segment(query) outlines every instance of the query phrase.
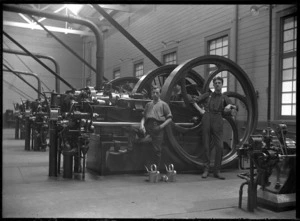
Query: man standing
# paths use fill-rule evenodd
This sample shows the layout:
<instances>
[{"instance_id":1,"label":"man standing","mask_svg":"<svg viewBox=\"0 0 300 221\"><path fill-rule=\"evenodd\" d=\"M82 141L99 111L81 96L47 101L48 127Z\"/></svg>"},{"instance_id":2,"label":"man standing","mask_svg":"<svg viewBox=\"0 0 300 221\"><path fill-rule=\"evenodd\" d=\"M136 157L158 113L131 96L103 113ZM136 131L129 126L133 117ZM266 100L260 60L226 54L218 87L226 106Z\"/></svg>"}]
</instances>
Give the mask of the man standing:
<instances>
[{"instance_id":1,"label":"man standing","mask_svg":"<svg viewBox=\"0 0 300 221\"><path fill-rule=\"evenodd\" d=\"M223 146L223 119L222 114L230 114L231 109L236 109L236 106L232 104L231 100L227 96L222 94L223 78L218 76L213 79L214 92L207 92L200 96L195 98L195 100L191 99L191 102L196 109L203 115L202 120L202 137L203 145L205 149L205 156L204 171L201 178L205 178L209 175L210 157L210 143L213 142L215 147L215 154L214 169L213 173L215 178L222 179L226 179L220 175L220 170L222 158ZM200 102L204 104L204 109L199 106Z\"/></svg>"},{"instance_id":2,"label":"man standing","mask_svg":"<svg viewBox=\"0 0 300 221\"><path fill-rule=\"evenodd\" d=\"M164 131L163 129L172 121L172 115L170 110L169 105L160 99L160 88L157 86L153 86L152 91L152 101L148 102L145 106L145 108L142 120L141 119L140 129L144 134L147 133L151 136L152 140L152 145L154 149L155 158L154 162L159 169L161 158L161 146L163 141Z\"/></svg>"}]
</instances>

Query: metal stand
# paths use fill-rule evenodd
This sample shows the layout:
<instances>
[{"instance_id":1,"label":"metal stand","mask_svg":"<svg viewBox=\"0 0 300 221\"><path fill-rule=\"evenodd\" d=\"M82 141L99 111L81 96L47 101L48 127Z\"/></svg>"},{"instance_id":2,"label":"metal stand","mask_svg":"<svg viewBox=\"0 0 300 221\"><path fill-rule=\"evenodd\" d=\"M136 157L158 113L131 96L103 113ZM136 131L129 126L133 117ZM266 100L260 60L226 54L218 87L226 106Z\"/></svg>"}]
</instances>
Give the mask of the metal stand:
<instances>
[{"instance_id":1,"label":"metal stand","mask_svg":"<svg viewBox=\"0 0 300 221\"><path fill-rule=\"evenodd\" d=\"M20 131L19 126L19 118L17 115L15 118L15 139L19 139L19 129Z\"/></svg>"},{"instance_id":2,"label":"metal stand","mask_svg":"<svg viewBox=\"0 0 300 221\"><path fill-rule=\"evenodd\" d=\"M25 150L29 151L30 149L30 144L31 134L31 130L29 118L30 117L26 117L25 120Z\"/></svg>"},{"instance_id":3,"label":"metal stand","mask_svg":"<svg viewBox=\"0 0 300 221\"><path fill-rule=\"evenodd\" d=\"M66 151L64 151L63 154L63 178L67 178L71 179L73 176L72 172L73 166L73 155L74 153Z\"/></svg>"},{"instance_id":4,"label":"metal stand","mask_svg":"<svg viewBox=\"0 0 300 221\"><path fill-rule=\"evenodd\" d=\"M50 144L49 149L49 176L53 176L57 177L57 139L57 134L56 121L54 120L50 120L49 123L49 134L50 138L49 143Z\"/></svg>"}]
</instances>

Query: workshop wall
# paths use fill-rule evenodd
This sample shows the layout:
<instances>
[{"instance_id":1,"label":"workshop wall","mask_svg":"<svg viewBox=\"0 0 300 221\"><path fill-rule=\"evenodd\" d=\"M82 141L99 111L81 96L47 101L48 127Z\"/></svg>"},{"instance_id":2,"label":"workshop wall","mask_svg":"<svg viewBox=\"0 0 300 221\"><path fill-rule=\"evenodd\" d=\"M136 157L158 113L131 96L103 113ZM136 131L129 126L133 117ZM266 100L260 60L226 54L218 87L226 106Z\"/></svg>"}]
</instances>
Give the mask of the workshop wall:
<instances>
[{"instance_id":1,"label":"workshop wall","mask_svg":"<svg viewBox=\"0 0 300 221\"><path fill-rule=\"evenodd\" d=\"M265 128L267 119L268 97L267 91L268 82L269 40L269 10L267 5L261 9L259 15L254 16L250 12L251 5L238 5L238 17L235 19L235 5L157 5L150 7L148 4L147 9L142 9L126 18L120 17L116 19L123 27L157 58L162 62L162 53L167 50L176 50L179 64L189 59L207 54L206 47L207 41L211 36L228 31L230 40L229 57L234 61L233 52L236 48L236 61L248 75L253 84L258 96L258 106L259 110L258 123L258 128ZM144 55L119 32L112 28L105 35L105 74L109 79L113 79L113 70L119 68L121 71L121 77L134 75L133 70L134 63L138 61L144 61L144 74L157 66ZM272 55L271 120L274 120L274 98L275 100L274 92L277 86L275 84L275 69L276 65L275 56L276 42L279 37L279 31L276 27L277 12L293 6L289 5L277 5L273 8L272 27ZM229 76L229 90L235 90L235 77ZM234 23L237 18L237 38L234 42ZM237 87L237 92L243 93L241 87L238 82ZM294 122L287 120L291 125L294 131ZM162 41L171 43L166 45L162 45Z\"/></svg>"}]
</instances>

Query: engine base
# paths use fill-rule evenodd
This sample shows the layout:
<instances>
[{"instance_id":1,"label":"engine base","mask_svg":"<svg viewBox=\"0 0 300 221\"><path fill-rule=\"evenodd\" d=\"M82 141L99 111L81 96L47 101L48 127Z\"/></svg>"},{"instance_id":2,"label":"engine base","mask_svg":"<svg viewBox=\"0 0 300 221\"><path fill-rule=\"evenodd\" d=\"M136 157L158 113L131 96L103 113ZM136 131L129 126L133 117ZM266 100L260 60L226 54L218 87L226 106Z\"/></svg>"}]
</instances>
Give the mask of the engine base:
<instances>
[{"instance_id":1,"label":"engine base","mask_svg":"<svg viewBox=\"0 0 300 221\"><path fill-rule=\"evenodd\" d=\"M296 195L295 193L283 194L279 194L271 193L271 192L260 189L258 190L257 191L257 206L274 211L275 212L280 212L290 210L292 210L296 208Z\"/></svg>"}]
</instances>

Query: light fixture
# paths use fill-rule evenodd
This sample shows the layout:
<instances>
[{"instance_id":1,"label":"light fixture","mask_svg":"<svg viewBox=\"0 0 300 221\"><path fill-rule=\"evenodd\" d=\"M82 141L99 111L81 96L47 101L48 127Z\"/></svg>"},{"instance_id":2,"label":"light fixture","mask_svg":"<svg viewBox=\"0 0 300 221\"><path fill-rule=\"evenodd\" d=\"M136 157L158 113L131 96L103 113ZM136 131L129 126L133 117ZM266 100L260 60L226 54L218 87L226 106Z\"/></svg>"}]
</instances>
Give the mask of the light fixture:
<instances>
[{"instance_id":1,"label":"light fixture","mask_svg":"<svg viewBox=\"0 0 300 221\"><path fill-rule=\"evenodd\" d=\"M259 7L255 6L251 6L250 9L250 13L253 15L251 16L255 16L259 15Z\"/></svg>"},{"instance_id":2,"label":"light fixture","mask_svg":"<svg viewBox=\"0 0 300 221\"><path fill-rule=\"evenodd\" d=\"M269 7L273 7L272 8L276 6L277 5L263 5L258 7L258 6L253 5L253 6L250 7L250 12L252 16L256 16L259 15L260 11L265 10L269 10Z\"/></svg>"},{"instance_id":3,"label":"light fixture","mask_svg":"<svg viewBox=\"0 0 300 221\"><path fill-rule=\"evenodd\" d=\"M169 41L164 41L160 42L162 43L164 48L167 48L165 47L171 43L177 43L178 44L182 41L180 40L175 41L177 40L171 40Z\"/></svg>"},{"instance_id":4,"label":"light fixture","mask_svg":"<svg viewBox=\"0 0 300 221\"><path fill-rule=\"evenodd\" d=\"M77 15L80 10L83 6L84 5L78 4L65 4L65 5L73 14Z\"/></svg>"}]
</instances>

